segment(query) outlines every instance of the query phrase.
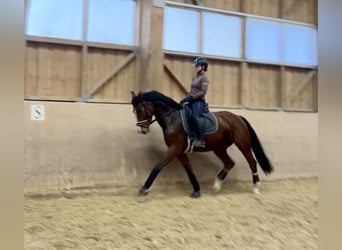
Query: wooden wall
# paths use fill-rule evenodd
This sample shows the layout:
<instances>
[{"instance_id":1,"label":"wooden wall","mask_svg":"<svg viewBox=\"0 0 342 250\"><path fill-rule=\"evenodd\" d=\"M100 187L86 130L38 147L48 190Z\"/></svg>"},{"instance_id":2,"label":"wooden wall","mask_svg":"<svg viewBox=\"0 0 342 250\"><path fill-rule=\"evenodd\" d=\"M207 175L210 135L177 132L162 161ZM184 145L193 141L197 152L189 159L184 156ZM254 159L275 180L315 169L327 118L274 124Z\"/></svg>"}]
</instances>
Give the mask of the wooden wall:
<instances>
[{"instance_id":1,"label":"wooden wall","mask_svg":"<svg viewBox=\"0 0 342 250\"><path fill-rule=\"evenodd\" d=\"M111 72L115 66L125 59L130 53L130 51L126 51L104 48L95 48L89 47L87 51L87 63L82 71L82 47L80 46L55 44L51 43L34 42L28 41L25 50L25 86L24 95L29 98L36 98L59 99L64 98L72 100L76 100L86 93L107 75ZM114 101L126 102L130 96L130 90L137 88L137 80L136 76L137 66L136 60L133 60L106 84L95 93L92 100L107 101ZM82 74L84 74L84 82L82 82Z\"/></svg>"},{"instance_id":2,"label":"wooden wall","mask_svg":"<svg viewBox=\"0 0 342 250\"><path fill-rule=\"evenodd\" d=\"M85 69L85 93L91 89L98 82L111 72L111 70L128 56L130 52L110 49L98 48L89 48L88 50L87 65ZM137 63L135 59L125 67L114 77L106 84L96 92L93 98L95 100L114 100L122 102L127 102L131 96L130 91L137 88L136 69Z\"/></svg>"},{"instance_id":3,"label":"wooden wall","mask_svg":"<svg viewBox=\"0 0 342 250\"><path fill-rule=\"evenodd\" d=\"M25 51L25 75L24 73L25 81L25 96L38 96L61 97L73 98L80 95L80 89L81 47L66 45L60 45L44 43L28 42Z\"/></svg>"},{"instance_id":4,"label":"wooden wall","mask_svg":"<svg viewBox=\"0 0 342 250\"><path fill-rule=\"evenodd\" d=\"M213 59L209 59L209 69L207 73L210 83L207 99L211 106L220 107L240 107L270 109L277 109L281 108L293 110L317 111L317 75L312 76L306 84L302 84L312 70L308 69ZM83 62L82 44L76 45L57 44L40 41L27 41L25 52L25 93L26 99L77 100L95 86L131 53L132 49L86 47L86 63ZM130 102L130 90L147 90L156 89L178 101L185 96L194 73L191 64L195 56L181 56L164 54L162 50L162 28L163 8L152 7L151 16L145 15L152 20L146 23L142 19L142 24L150 24L149 44L145 45L147 50L144 54L146 58L138 61L139 55L131 61L115 76L95 93L90 101L119 102ZM226 10L247 12L253 14L274 17L283 17L287 19L310 23L317 23L317 0L243 0L201 0L206 7L218 8ZM146 71L146 75L141 78L141 74ZM177 2L183 3L186 1L178 0Z\"/></svg>"}]
</instances>

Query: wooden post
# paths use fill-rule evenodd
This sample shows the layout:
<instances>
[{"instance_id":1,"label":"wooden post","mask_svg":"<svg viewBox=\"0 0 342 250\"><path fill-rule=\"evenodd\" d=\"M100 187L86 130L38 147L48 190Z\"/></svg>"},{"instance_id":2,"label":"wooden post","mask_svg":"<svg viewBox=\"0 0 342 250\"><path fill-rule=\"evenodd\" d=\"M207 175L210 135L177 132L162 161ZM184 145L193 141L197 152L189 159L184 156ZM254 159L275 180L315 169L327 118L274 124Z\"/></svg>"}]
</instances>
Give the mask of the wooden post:
<instances>
[{"instance_id":1,"label":"wooden post","mask_svg":"<svg viewBox=\"0 0 342 250\"><path fill-rule=\"evenodd\" d=\"M152 0L139 0L139 6L138 4L139 12L139 38L138 42L139 46L138 63L138 73L137 86L139 86L140 90L146 90L148 85L149 79L149 72L151 66L149 62L149 51L151 32L151 18Z\"/></svg>"},{"instance_id":2,"label":"wooden post","mask_svg":"<svg viewBox=\"0 0 342 250\"><path fill-rule=\"evenodd\" d=\"M284 18L283 15L283 1L285 0L278 0L278 17L280 18Z\"/></svg>"},{"instance_id":3,"label":"wooden post","mask_svg":"<svg viewBox=\"0 0 342 250\"><path fill-rule=\"evenodd\" d=\"M88 50L86 39L87 41L87 34L88 26L87 28L88 18L88 0L83 0L83 12L82 27L83 31L82 44L81 66L80 72L81 76L81 81L79 91L81 97L86 90L87 75L86 77L87 66Z\"/></svg>"},{"instance_id":4,"label":"wooden post","mask_svg":"<svg viewBox=\"0 0 342 250\"><path fill-rule=\"evenodd\" d=\"M285 108L284 97L284 93L286 93L285 88L287 83L286 76L286 70L285 66L282 65L280 68L280 72L279 83L280 81L279 88L279 97L278 102L279 108L283 109Z\"/></svg>"},{"instance_id":5,"label":"wooden post","mask_svg":"<svg viewBox=\"0 0 342 250\"><path fill-rule=\"evenodd\" d=\"M278 105L280 109L284 109L284 105L283 101L284 97L283 95L286 82L286 69L282 64L279 70L279 77L278 96ZM283 9L284 3L283 5L283 0L278 0L278 17L280 18L284 18L283 14Z\"/></svg>"},{"instance_id":6,"label":"wooden post","mask_svg":"<svg viewBox=\"0 0 342 250\"><path fill-rule=\"evenodd\" d=\"M149 55L150 55L148 63L149 64L148 73L149 74L147 87L150 89L157 89L155 90L161 89L160 84L171 84L165 81L164 70L164 65L163 67L164 62L163 41L163 32L164 12L164 8L159 6L153 6L151 10L151 30L154 32L151 32L150 37Z\"/></svg>"},{"instance_id":7,"label":"wooden post","mask_svg":"<svg viewBox=\"0 0 342 250\"><path fill-rule=\"evenodd\" d=\"M316 74L316 75L313 82L313 107L312 107L314 111L318 111L318 74Z\"/></svg>"},{"instance_id":8,"label":"wooden post","mask_svg":"<svg viewBox=\"0 0 342 250\"><path fill-rule=\"evenodd\" d=\"M237 90L238 100L238 105L244 106L243 94L244 88L246 85L246 83L248 75L248 66L247 62L244 61L240 63L240 77L238 86ZM246 30L246 17L242 18L241 29L241 48L240 46L241 52L241 58L244 59L246 58L246 53L245 49L246 43L246 38L245 34ZM245 12L245 0L241 0L240 3L240 12Z\"/></svg>"},{"instance_id":9,"label":"wooden post","mask_svg":"<svg viewBox=\"0 0 342 250\"><path fill-rule=\"evenodd\" d=\"M244 93L246 93L246 86L248 86L247 79L248 81L248 66L247 62L241 62L240 67L240 82L238 90L239 92L238 102L240 106L246 106L245 103L244 97Z\"/></svg>"}]
</instances>

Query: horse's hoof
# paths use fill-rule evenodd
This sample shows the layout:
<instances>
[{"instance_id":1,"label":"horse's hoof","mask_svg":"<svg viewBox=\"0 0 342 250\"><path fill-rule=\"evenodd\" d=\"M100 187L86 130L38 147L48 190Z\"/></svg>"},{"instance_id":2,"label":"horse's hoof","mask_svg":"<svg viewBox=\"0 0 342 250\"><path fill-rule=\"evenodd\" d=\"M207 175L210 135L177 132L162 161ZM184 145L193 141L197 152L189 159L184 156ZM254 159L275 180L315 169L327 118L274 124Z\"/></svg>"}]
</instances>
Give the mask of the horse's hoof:
<instances>
[{"instance_id":1,"label":"horse's hoof","mask_svg":"<svg viewBox=\"0 0 342 250\"><path fill-rule=\"evenodd\" d=\"M255 195L259 195L260 193L259 187L259 183L258 182L254 184L253 188L253 192Z\"/></svg>"},{"instance_id":2,"label":"horse's hoof","mask_svg":"<svg viewBox=\"0 0 342 250\"><path fill-rule=\"evenodd\" d=\"M146 196L148 194L149 190L142 187L139 192L138 196Z\"/></svg>"},{"instance_id":3,"label":"horse's hoof","mask_svg":"<svg viewBox=\"0 0 342 250\"><path fill-rule=\"evenodd\" d=\"M201 196L200 191L195 191L191 194L191 198L199 198Z\"/></svg>"},{"instance_id":4,"label":"horse's hoof","mask_svg":"<svg viewBox=\"0 0 342 250\"><path fill-rule=\"evenodd\" d=\"M260 195L261 194L259 188L258 187L254 187L253 189L253 193L256 195Z\"/></svg>"},{"instance_id":5,"label":"horse's hoof","mask_svg":"<svg viewBox=\"0 0 342 250\"><path fill-rule=\"evenodd\" d=\"M222 182L224 182L218 179L215 179L215 181L213 187L213 192L216 193L220 191L222 187Z\"/></svg>"}]
</instances>

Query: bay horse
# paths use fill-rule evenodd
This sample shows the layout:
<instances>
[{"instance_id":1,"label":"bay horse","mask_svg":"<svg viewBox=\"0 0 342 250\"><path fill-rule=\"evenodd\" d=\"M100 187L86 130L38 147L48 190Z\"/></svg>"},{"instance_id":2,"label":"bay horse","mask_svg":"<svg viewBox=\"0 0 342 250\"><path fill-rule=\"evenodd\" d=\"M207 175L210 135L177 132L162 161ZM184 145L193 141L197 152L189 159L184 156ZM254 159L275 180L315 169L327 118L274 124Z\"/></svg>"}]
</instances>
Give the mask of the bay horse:
<instances>
[{"instance_id":1,"label":"bay horse","mask_svg":"<svg viewBox=\"0 0 342 250\"><path fill-rule=\"evenodd\" d=\"M170 98L156 91L151 91L142 93L141 91L137 94L131 91L132 98L131 101L137 120L137 125L141 133L146 134L150 131L149 126L156 120L162 129L165 143L169 147L166 153L163 157L154 167L139 192L139 196L147 195L153 182L162 169L169 163L176 158L181 162L193 187L192 198L200 197L200 187L191 165L185 151L188 145L187 135L183 127L180 113L181 105ZM194 151L201 152L213 151L219 159L220 158L224 165L221 171L216 176L213 188L216 193L221 189L222 183L228 173L234 166L234 162L227 153L227 148L234 143L244 156L248 163L252 173L253 189L254 193L258 194L259 190L258 186L259 178L257 170L257 161L259 164L266 175L270 174L273 170L271 163L266 155L254 129L244 117L236 115L227 111L222 111L218 112L213 112L216 117L218 124L218 130L214 133L205 136L206 148L195 148ZM252 150L257 160L253 156ZM151 119L155 116L155 120Z\"/></svg>"}]
</instances>

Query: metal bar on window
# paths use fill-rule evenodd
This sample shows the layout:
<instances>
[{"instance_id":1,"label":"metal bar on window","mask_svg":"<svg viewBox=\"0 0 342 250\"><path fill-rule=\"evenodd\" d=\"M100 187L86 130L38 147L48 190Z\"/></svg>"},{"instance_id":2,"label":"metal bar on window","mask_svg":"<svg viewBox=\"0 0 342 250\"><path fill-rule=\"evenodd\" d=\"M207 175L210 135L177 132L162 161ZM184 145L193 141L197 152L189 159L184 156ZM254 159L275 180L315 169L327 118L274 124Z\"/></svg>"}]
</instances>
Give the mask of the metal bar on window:
<instances>
[{"instance_id":1,"label":"metal bar on window","mask_svg":"<svg viewBox=\"0 0 342 250\"><path fill-rule=\"evenodd\" d=\"M203 13L201 10L199 13L199 22L198 27L199 25L198 36L198 49L199 53L203 53Z\"/></svg>"},{"instance_id":2,"label":"metal bar on window","mask_svg":"<svg viewBox=\"0 0 342 250\"><path fill-rule=\"evenodd\" d=\"M49 43L67 45L71 45L82 46L84 41L56 38L44 37L38 36L34 36L26 35L25 38L26 41ZM91 42L85 41L84 43L87 47L91 47L109 49L119 50L130 51L134 51L138 50L136 46L124 45L119 45L107 43L97 42Z\"/></svg>"},{"instance_id":3,"label":"metal bar on window","mask_svg":"<svg viewBox=\"0 0 342 250\"><path fill-rule=\"evenodd\" d=\"M28 41L38 42L49 43L59 44L68 45L73 45L82 46L82 41L80 40L75 40L59 38L46 37L40 36L25 35L25 40Z\"/></svg>"},{"instance_id":4,"label":"metal bar on window","mask_svg":"<svg viewBox=\"0 0 342 250\"><path fill-rule=\"evenodd\" d=\"M183 52L167 50L163 50L165 54L174 55L187 56L191 57L202 56L209 59L226 60L240 62L244 62L260 64L273 65L278 66L282 66L280 65L291 67L302 68L317 69L318 67L319 66L311 65L291 64L264 61L260 60L254 60L239 58L227 57L221 56L217 56L206 54L200 54L188 52Z\"/></svg>"},{"instance_id":5,"label":"metal bar on window","mask_svg":"<svg viewBox=\"0 0 342 250\"><path fill-rule=\"evenodd\" d=\"M307 23L295 21L282 19L278 18L262 16L252 14L237 12L218 9L214 8L192 5L170 1L165 1L165 5L172 7L177 7L189 9L205 11L217 13L224 14L232 15L242 17L247 17L261 19L269 21L273 21L278 22L292 24L307 26L315 28L317 28L316 24Z\"/></svg>"},{"instance_id":6,"label":"metal bar on window","mask_svg":"<svg viewBox=\"0 0 342 250\"><path fill-rule=\"evenodd\" d=\"M283 19L279 18L262 16L245 13L233 11L217 9L208 7L205 7L187 4L174 2L172 1L165 1L165 5L172 7L177 7L189 9L206 11L211 12L222 14L226 14L234 16L244 17L248 17L262 19L267 21L271 21L284 23L300 25L307 26L315 28L317 28L317 24L306 23L295 21Z\"/></svg>"}]
</instances>

